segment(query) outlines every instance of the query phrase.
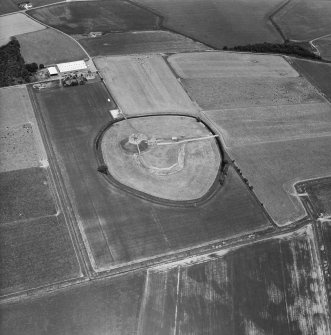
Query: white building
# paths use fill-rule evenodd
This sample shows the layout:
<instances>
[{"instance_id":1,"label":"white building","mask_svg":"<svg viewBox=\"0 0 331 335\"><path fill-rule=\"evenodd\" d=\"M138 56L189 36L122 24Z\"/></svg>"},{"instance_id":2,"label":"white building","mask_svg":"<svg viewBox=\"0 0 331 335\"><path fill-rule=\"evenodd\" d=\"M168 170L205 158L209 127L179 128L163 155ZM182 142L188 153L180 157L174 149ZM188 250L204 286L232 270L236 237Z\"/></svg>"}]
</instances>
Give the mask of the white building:
<instances>
[{"instance_id":1,"label":"white building","mask_svg":"<svg viewBox=\"0 0 331 335\"><path fill-rule=\"evenodd\" d=\"M52 66L53 67L47 67L48 73L49 71L50 76L54 76L58 75L58 71L57 71L56 67Z\"/></svg>"},{"instance_id":2,"label":"white building","mask_svg":"<svg viewBox=\"0 0 331 335\"><path fill-rule=\"evenodd\" d=\"M60 73L72 72L75 71L86 70L87 68L87 66L84 60L80 60L80 61L69 62L65 63L61 63L56 65Z\"/></svg>"}]
</instances>

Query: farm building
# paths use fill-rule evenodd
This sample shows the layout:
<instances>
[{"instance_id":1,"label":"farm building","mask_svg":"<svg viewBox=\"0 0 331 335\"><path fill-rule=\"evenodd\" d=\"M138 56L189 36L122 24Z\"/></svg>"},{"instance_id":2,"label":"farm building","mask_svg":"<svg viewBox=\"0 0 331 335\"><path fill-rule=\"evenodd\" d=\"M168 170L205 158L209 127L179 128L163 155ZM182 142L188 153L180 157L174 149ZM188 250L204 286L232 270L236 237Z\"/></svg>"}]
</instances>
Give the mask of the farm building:
<instances>
[{"instance_id":1,"label":"farm building","mask_svg":"<svg viewBox=\"0 0 331 335\"><path fill-rule=\"evenodd\" d=\"M56 65L60 73L72 72L75 71L86 70L87 68L87 66L84 60L80 60L80 61L69 62L65 63L61 63Z\"/></svg>"},{"instance_id":2,"label":"farm building","mask_svg":"<svg viewBox=\"0 0 331 335\"><path fill-rule=\"evenodd\" d=\"M48 71L50 76L54 76L58 75L58 71L57 71L56 67L52 66L53 67L48 67L47 69Z\"/></svg>"},{"instance_id":3,"label":"farm building","mask_svg":"<svg viewBox=\"0 0 331 335\"><path fill-rule=\"evenodd\" d=\"M18 3L18 7L21 9L25 9L27 10L32 8L32 3L30 2L23 2L19 4Z\"/></svg>"}]
</instances>

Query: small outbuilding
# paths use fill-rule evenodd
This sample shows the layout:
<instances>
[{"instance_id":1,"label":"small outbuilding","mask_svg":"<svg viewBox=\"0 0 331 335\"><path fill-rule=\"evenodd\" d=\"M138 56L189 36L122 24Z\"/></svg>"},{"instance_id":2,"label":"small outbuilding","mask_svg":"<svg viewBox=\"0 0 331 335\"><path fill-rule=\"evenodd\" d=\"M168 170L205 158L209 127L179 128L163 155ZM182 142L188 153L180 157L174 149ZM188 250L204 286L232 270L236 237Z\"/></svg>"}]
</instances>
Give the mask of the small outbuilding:
<instances>
[{"instance_id":1,"label":"small outbuilding","mask_svg":"<svg viewBox=\"0 0 331 335\"><path fill-rule=\"evenodd\" d=\"M58 75L58 71L57 71L56 67L52 66L53 67L47 67L48 72L50 76L56 76Z\"/></svg>"}]
</instances>

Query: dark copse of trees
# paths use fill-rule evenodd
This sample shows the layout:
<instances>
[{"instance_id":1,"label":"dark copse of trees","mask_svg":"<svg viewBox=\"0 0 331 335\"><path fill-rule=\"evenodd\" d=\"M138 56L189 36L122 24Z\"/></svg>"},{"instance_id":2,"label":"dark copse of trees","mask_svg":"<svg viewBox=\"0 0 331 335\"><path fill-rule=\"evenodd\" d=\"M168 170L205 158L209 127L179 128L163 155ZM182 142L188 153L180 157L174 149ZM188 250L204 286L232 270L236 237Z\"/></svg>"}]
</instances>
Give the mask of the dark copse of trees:
<instances>
[{"instance_id":1,"label":"dark copse of trees","mask_svg":"<svg viewBox=\"0 0 331 335\"><path fill-rule=\"evenodd\" d=\"M38 65L36 63L26 64L20 52L20 45L17 39L13 38L9 43L5 45L0 47L0 87L8 86L17 84L28 83L30 82L33 75L38 69Z\"/></svg>"},{"instance_id":2,"label":"dark copse of trees","mask_svg":"<svg viewBox=\"0 0 331 335\"><path fill-rule=\"evenodd\" d=\"M281 44L275 43L269 43L267 42L255 44L250 44L243 46L236 46L232 48L228 48L225 46L222 50L228 50L248 52L265 53L274 53L290 55L308 58L315 59L321 59L321 57L315 54L311 51L306 48L301 44L295 42L287 41Z\"/></svg>"}]
</instances>

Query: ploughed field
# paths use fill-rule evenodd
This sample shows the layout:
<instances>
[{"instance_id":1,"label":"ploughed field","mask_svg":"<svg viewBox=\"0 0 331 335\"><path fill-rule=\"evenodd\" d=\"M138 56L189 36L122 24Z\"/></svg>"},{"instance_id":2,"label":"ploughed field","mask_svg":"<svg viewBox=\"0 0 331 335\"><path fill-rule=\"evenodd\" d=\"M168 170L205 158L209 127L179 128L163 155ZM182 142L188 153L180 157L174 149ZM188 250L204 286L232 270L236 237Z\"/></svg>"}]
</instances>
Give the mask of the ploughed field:
<instances>
[{"instance_id":1,"label":"ploughed field","mask_svg":"<svg viewBox=\"0 0 331 335\"><path fill-rule=\"evenodd\" d=\"M108 0L106 1L98 1L62 3L36 9L29 10L27 13L37 20L69 34L85 34L91 32L102 32L104 33L111 32L139 30L150 30L158 28L158 17L150 12L140 8L129 1L115 0Z\"/></svg>"},{"instance_id":2,"label":"ploughed field","mask_svg":"<svg viewBox=\"0 0 331 335\"><path fill-rule=\"evenodd\" d=\"M281 42L282 38L277 31L272 25L268 17L283 1L277 0L266 1L264 0L224 0L220 1L208 0L187 0L183 1L173 0L135 0L134 2L154 11L165 18L161 25L170 30L177 32L213 47L218 48L262 42Z\"/></svg>"},{"instance_id":3,"label":"ploughed field","mask_svg":"<svg viewBox=\"0 0 331 335\"><path fill-rule=\"evenodd\" d=\"M299 75L282 57L228 53L211 52L203 53L180 54L168 57L168 61L181 79L183 85L191 97L204 110L203 114L213 125L220 135L229 154L271 216L277 224L284 225L298 220L306 216L306 212L294 188L294 184L301 180L323 177L330 175L331 154L329 149L331 141L331 108L315 87L304 77ZM316 63L309 62L313 68Z\"/></svg>"},{"instance_id":4,"label":"ploughed field","mask_svg":"<svg viewBox=\"0 0 331 335\"><path fill-rule=\"evenodd\" d=\"M106 34L100 37L92 38L85 38L79 39L79 43L86 49L90 56L120 55L121 54L136 54L159 53L169 53L195 51L203 51L209 49L208 47L187 37L167 31L157 30L159 31L141 31L117 33L112 33Z\"/></svg>"},{"instance_id":5,"label":"ploughed field","mask_svg":"<svg viewBox=\"0 0 331 335\"><path fill-rule=\"evenodd\" d=\"M81 276L81 271L65 220L57 203L56 192L48 166L47 156L43 145L26 86L0 89L0 99L1 141L0 150L1 154L0 171L0 240L0 275L1 279L0 292L1 297L19 293L32 289L43 287L59 282L64 282Z\"/></svg>"},{"instance_id":6,"label":"ploughed field","mask_svg":"<svg viewBox=\"0 0 331 335\"><path fill-rule=\"evenodd\" d=\"M109 110L115 107L102 82L97 82L78 87L47 89L40 91L30 89L39 112L44 121L45 129L54 152L74 213L93 267L96 272L110 269L130 262L146 260L153 257L171 253L190 247L198 246L213 241L268 228L270 224L259 204L251 194L236 172L230 166L223 184L219 184L211 199L196 206L173 206L151 201L130 192L108 180L106 176L97 171L98 165L96 154L95 141L99 133L111 120ZM166 75L163 79L168 86ZM158 121L156 116L153 122ZM126 100L118 100L122 103Z\"/></svg>"},{"instance_id":7,"label":"ploughed field","mask_svg":"<svg viewBox=\"0 0 331 335\"><path fill-rule=\"evenodd\" d=\"M220 250L213 254L187 259L181 262L173 263L106 279L88 282L69 290L61 291L20 303L4 304L0 307L2 318L1 333L5 335L34 334L43 329L49 334L79 333L83 335L107 333L136 334L209 334L278 334L329 334L327 297L321 268L318 261L318 247L315 243L312 227L309 225L299 231L237 248Z\"/></svg>"}]
</instances>

